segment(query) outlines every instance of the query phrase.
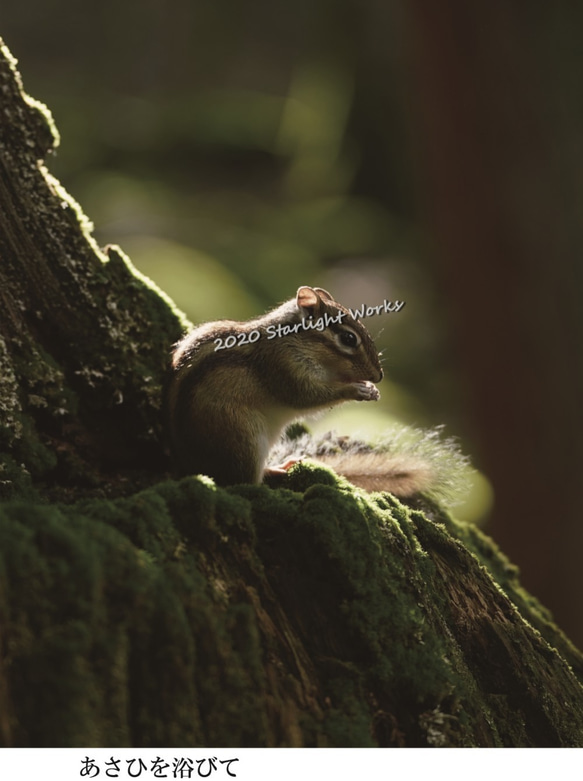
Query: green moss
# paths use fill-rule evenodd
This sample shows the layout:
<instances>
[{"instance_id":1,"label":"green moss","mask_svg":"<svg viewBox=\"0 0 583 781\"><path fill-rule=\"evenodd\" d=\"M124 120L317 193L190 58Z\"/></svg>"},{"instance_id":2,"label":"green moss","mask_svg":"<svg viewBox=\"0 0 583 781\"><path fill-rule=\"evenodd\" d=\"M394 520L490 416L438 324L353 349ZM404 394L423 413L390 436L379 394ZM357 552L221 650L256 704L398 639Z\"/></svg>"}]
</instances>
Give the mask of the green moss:
<instances>
[{"instance_id":1,"label":"green moss","mask_svg":"<svg viewBox=\"0 0 583 781\"><path fill-rule=\"evenodd\" d=\"M63 508L10 503L1 506L0 535L4 627L11 656L11 689L14 698L13 741L21 745L186 745L206 743L234 745L260 739L265 729L253 706L263 683L254 613L247 604L232 605L217 612L210 584L197 567L195 548L188 546L172 522L162 494L169 492L167 484L159 494L154 489L117 502L93 501ZM250 710L246 718L240 722L245 700ZM204 709L204 719L198 715L199 701ZM196 524L196 503L190 519Z\"/></svg>"},{"instance_id":2,"label":"green moss","mask_svg":"<svg viewBox=\"0 0 583 781\"><path fill-rule=\"evenodd\" d=\"M557 649L562 656L569 664L578 678L583 684L583 655L560 630L554 622L550 611L544 606L521 585L519 568L510 562L494 541L473 524L459 521L434 503L429 503L428 510L433 519L443 525L452 536L463 544L464 548L472 553L507 597L511 600L524 620L528 621L543 636L550 646Z\"/></svg>"},{"instance_id":3,"label":"green moss","mask_svg":"<svg viewBox=\"0 0 583 781\"><path fill-rule=\"evenodd\" d=\"M363 688L364 681L352 680L345 675L336 679L332 678L329 682L330 691L334 692L334 706L330 707L326 712L324 723L321 728L326 735L330 745L339 747L352 748L359 748L374 747L378 745L373 735L371 724L370 708L366 701L365 688Z\"/></svg>"},{"instance_id":4,"label":"green moss","mask_svg":"<svg viewBox=\"0 0 583 781\"><path fill-rule=\"evenodd\" d=\"M4 455L0 457L0 497L3 499L11 498L17 495L22 498L31 499L38 499L38 494L33 485L30 473L23 465L16 462L9 456Z\"/></svg>"},{"instance_id":5,"label":"green moss","mask_svg":"<svg viewBox=\"0 0 583 781\"><path fill-rule=\"evenodd\" d=\"M138 272L119 248L100 249L93 238L91 223L77 203L40 161L59 141L49 110L25 94L15 61L3 44L0 49L0 79L6 111L0 134L0 145L5 163L6 190L18 194L5 228L13 240L5 247L0 283L11 304L3 313L0 341L0 451L30 474L39 489L66 491L71 485L92 486L109 481L106 472L113 465L135 470L150 466L150 475L164 473L161 414L162 394L171 346L189 325L187 320L155 285ZM17 479L9 485L9 468L4 469L2 496L16 495L22 482Z\"/></svg>"},{"instance_id":6,"label":"green moss","mask_svg":"<svg viewBox=\"0 0 583 781\"><path fill-rule=\"evenodd\" d=\"M421 700L432 690L438 700L448 692L450 679L449 670L443 660L444 648L436 647L434 634L430 631L418 595L426 590L416 571L419 552L402 531L410 525L406 509L400 506L396 519L386 506L380 513L373 500L349 491L339 492L332 487L316 485L306 491L300 521L299 533L305 538L304 550L309 546L318 563L322 556L335 561L333 592L341 598L340 605L354 647L360 646L360 654L364 654L370 676L391 689L395 678L406 688L408 697ZM395 543L398 548L400 556L390 555Z\"/></svg>"},{"instance_id":7,"label":"green moss","mask_svg":"<svg viewBox=\"0 0 583 781\"><path fill-rule=\"evenodd\" d=\"M150 315L160 336L173 341L177 338L176 331L177 325L182 332L187 330L193 326L182 311L178 309L172 299L148 277L141 273L132 263L130 259L121 248L115 245L110 245L106 248L107 258L107 273L111 282L121 283L122 294L125 298L115 300L120 305L125 304L127 309L133 309L135 301L131 300L137 289L143 295L147 296Z\"/></svg>"},{"instance_id":8,"label":"green moss","mask_svg":"<svg viewBox=\"0 0 583 781\"><path fill-rule=\"evenodd\" d=\"M488 545L444 516L438 524L387 494L364 494L330 473L307 464L294 468L285 490L252 485L221 490L205 477L163 482L131 496L115 500L95 499L60 506L9 502L0 505L0 620L3 626L4 670L10 701L2 710L5 745L213 745L218 746L531 745L551 734L558 745L583 745L581 721L551 688L543 699L535 691L542 659L552 679L570 686L571 674L556 650L534 633L459 538L465 533L484 557ZM477 602L462 600L473 589L499 611L500 634L493 623L471 629ZM517 711L509 693L523 687L529 711ZM486 640L497 661L489 672L480 643ZM462 592L446 574L463 573ZM487 549L494 569L502 564L494 549Z\"/></svg>"}]
</instances>

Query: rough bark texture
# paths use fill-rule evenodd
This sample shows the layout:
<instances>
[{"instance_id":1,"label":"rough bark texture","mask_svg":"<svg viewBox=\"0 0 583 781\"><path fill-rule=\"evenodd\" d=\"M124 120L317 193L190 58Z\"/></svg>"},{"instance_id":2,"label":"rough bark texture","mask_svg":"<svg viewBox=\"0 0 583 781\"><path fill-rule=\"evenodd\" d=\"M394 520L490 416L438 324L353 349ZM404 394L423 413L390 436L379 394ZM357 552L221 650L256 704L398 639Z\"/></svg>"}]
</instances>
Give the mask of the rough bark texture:
<instances>
[{"instance_id":1,"label":"rough bark texture","mask_svg":"<svg viewBox=\"0 0 583 781\"><path fill-rule=\"evenodd\" d=\"M23 94L6 51L0 63L1 112L0 139L0 363L1 423L0 490L5 497L32 481L61 485L97 484L104 481L103 471L160 462L160 390L169 345L180 336L183 324L160 294L140 280L120 251L110 248L106 254L100 251L89 236L90 226L77 204L48 173L41 161L56 141L56 132L46 109Z\"/></svg>"},{"instance_id":2,"label":"rough bark texture","mask_svg":"<svg viewBox=\"0 0 583 781\"><path fill-rule=\"evenodd\" d=\"M10 55L3 49L0 65L1 111L0 252L1 423L0 462L4 499L0 506L0 740L4 746L583 746L583 658L519 584L516 570L479 531L458 523L426 499L408 508L389 495L362 493L323 468L300 464L288 475L284 488L241 486L221 491L205 476L172 481L164 472L160 403L166 352L183 327L167 301L135 275L123 256L112 250L107 259L93 245L79 210L37 161L50 149L52 138L45 112L22 95Z\"/></svg>"}]
</instances>

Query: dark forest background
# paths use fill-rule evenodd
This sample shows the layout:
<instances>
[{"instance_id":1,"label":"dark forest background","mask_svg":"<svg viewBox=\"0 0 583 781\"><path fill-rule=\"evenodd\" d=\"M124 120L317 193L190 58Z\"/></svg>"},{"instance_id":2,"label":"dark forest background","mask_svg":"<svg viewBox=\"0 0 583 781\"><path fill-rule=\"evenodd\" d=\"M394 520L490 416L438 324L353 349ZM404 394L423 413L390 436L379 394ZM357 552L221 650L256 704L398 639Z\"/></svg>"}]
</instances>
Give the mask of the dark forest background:
<instances>
[{"instance_id":1,"label":"dark forest background","mask_svg":"<svg viewBox=\"0 0 583 781\"><path fill-rule=\"evenodd\" d=\"M321 284L347 305L378 304L386 298L407 301L401 314L370 319L367 324L386 355L381 403L373 409L354 406L318 422L318 427L375 433L396 420L423 426L445 423L447 434L458 436L478 470L470 500L458 509L459 516L482 523L522 571L524 584L553 610L559 624L583 645L581 552L583 542L581 413L583 327L580 308L582 255L583 11L565 4L402 0L258 0L252 4L216 0L122 0L80 4L69 0L23 0L3 10L1 34L17 59L28 93L49 105L61 134L61 148L47 164L94 222L98 243L119 243L139 269L156 281L192 320L251 317L291 296L300 284Z\"/></svg>"}]
</instances>

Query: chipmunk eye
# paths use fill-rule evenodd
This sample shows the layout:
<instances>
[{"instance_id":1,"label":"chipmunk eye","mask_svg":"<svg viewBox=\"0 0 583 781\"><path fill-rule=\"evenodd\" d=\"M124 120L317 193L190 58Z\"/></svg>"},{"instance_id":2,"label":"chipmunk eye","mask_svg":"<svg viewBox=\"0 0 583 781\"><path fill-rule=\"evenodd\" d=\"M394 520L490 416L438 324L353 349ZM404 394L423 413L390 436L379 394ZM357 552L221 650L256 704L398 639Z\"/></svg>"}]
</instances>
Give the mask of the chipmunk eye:
<instances>
[{"instance_id":1,"label":"chipmunk eye","mask_svg":"<svg viewBox=\"0 0 583 781\"><path fill-rule=\"evenodd\" d=\"M342 331L339 335L340 342L345 346L354 348L358 346L358 337L354 332L345 330L347 331Z\"/></svg>"}]
</instances>

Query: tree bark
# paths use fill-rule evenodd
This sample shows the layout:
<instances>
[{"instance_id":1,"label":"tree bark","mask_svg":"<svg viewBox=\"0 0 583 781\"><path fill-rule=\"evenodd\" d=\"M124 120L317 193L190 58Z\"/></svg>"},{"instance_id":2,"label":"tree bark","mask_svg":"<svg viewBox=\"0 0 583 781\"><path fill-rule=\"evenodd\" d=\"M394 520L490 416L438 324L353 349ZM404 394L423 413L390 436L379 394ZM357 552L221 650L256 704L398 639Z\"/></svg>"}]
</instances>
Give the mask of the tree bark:
<instances>
[{"instance_id":1,"label":"tree bark","mask_svg":"<svg viewBox=\"0 0 583 781\"><path fill-rule=\"evenodd\" d=\"M41 163L57 141L56 131L46 108L22 94L12 59L6 51L1 61L2 121L0 128L0 203L3 211L0 226L0 358L3 407L0 436L3 447L1 491L5 497L29 482L62 487L103 484L120 481L120 467L137 469L145 464L162 466L159 389L166 366L167 347L181 335L183 323L159 293L141 279L118 249L99 250L90 236L90 224L77 205Z\"/></svg>"},{"instance_id":2,"label":"tree bark","mask_svg":"<svg viewBox=\"0 0 583 781\"><path fill-rule=\"evenodd\" d=\"M220 490L205 476L172 480L164 471L161 401L166 356L183 325L167 301L135 274L118 250L104 255L93 244L80 210L38 162L52 144L46 112L23 96L11 56L3 48L0 64L2 102L0 208L0 332L2 352L0 465L4 498L0 505L0 740L10 746L583 746L583 658L519 584L516 570L478 530L456 522L426 498L406 506L388 494L365 494L324 468L302 463L288 474L284 488L245 485Z\"/></svg>"}]
</instances>

